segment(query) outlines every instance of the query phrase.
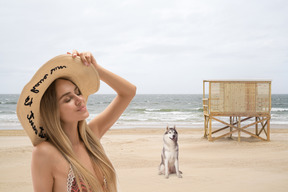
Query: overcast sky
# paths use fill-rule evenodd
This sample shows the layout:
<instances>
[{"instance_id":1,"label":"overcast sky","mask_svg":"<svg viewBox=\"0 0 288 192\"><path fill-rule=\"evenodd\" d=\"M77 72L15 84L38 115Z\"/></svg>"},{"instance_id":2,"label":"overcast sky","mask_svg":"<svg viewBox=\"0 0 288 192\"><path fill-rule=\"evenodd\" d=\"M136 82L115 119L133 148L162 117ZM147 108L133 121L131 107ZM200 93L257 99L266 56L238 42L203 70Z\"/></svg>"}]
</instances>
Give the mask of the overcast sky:
<instances>
[{"instance_id":1,"label":"overcast sky","mask_svg":"<svg viewBox=\"0 0 288 192\"><path fill-rule=\"evenodd\" d=\"M47 1L31 0L0 0L0 94L7 93L20 93L22 89L39 67L54 56L76 49L80 51L91 51L94 55L99 64L134 83L138 89L138 94L162 93L167 94L187 94L202 93L202 83L204 79L241 79L272 80L272 93L288 93L288 0L282 0L120 0L51 0ZM110 88L102 84L100 93L113 93Z\"/></svg>"}]
</instances>

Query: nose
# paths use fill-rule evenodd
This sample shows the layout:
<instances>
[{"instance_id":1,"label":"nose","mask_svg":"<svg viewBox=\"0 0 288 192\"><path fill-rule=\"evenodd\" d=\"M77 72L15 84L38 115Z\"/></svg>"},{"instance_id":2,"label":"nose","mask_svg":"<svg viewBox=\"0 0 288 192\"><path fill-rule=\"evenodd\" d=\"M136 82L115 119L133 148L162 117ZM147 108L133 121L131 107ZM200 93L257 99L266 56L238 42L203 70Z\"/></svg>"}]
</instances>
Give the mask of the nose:
<instances>
[{"instance_id":1,"label":"nose","mask_svg":"<svg viewBox=\"0 0 288 192\"><path fill-rule=\"evenodd\" d=\"M83 102L83 97L80 95L81 96L75 95L75 105L77 106L81 106Z\"/></svg>"}]
</instances>

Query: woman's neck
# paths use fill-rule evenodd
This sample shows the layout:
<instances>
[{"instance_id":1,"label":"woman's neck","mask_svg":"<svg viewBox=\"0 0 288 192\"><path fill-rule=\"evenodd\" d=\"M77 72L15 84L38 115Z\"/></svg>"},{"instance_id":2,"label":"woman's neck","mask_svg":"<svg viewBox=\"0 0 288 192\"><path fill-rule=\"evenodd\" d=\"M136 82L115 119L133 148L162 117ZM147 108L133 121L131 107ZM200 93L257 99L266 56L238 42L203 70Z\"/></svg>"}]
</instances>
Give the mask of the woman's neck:
<instances>
[{"instance_id":1,"label":"woman's neck","mask_svg":"<svg viewBox=\"0 0 288 192\"><path fill-rule=\"evenodd\" d=\"M78 122L75 122L71 123L62 123L62 128L65 133L69 139L73 146L78 145L81 143L78 131Z\"/></svg>"}]
</instances>

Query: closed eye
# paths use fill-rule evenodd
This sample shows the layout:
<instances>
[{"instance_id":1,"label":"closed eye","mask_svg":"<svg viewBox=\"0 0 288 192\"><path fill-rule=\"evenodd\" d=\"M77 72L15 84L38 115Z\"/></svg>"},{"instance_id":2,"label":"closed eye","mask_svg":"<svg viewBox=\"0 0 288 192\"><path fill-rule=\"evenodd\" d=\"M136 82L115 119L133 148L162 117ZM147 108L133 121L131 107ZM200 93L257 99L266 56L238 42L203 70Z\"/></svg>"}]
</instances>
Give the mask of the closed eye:
<instances>
[{"instance_id":1,"label":"closed eye","mask_svg":"<svg viewBox=\"0 0 288 192\"><path fill-rule=\"evenodd\" d=\"M71 101L71 97L66 97L64 100L65 103L67 103Z\"/></svg>"}]
</instances>

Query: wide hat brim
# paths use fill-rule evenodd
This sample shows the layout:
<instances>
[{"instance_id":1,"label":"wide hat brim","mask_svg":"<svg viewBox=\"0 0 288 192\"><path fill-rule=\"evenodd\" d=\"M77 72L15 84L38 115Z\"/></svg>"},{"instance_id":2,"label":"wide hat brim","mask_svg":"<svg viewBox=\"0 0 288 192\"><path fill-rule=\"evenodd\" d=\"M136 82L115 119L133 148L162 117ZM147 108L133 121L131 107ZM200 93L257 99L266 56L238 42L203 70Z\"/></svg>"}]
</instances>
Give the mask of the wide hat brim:
<instances>
[{"instance_id":1,"label":"wide hat brim","mask_svg":"<svg viewBox=\"0 0 288 192\"><path fill-rule=\"evenodd\" d=\"M32 78L25 86L22 91L17 104L17 115L20 122L23 127L30 138L33 145L35 146L46 139L45 128L41 122L40 111L40 103L43 95L47 89L53 81L59 78L63 78L71 80L73 82L78 86L84 97L87 101L88 96L98 91L100 84L100 79L97 71L93 65L87 66L84 65L79 57L74 58L70 55L64 54L66 55L60 55L53 58L40 67L40 68L35 74Z\"/></svg>"}]
</instances>

